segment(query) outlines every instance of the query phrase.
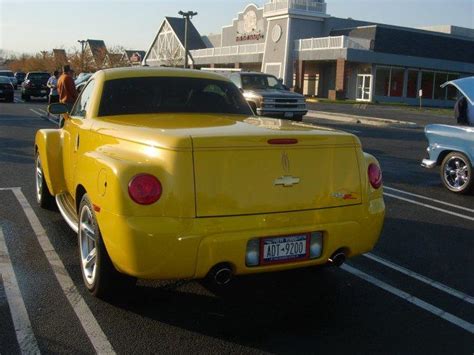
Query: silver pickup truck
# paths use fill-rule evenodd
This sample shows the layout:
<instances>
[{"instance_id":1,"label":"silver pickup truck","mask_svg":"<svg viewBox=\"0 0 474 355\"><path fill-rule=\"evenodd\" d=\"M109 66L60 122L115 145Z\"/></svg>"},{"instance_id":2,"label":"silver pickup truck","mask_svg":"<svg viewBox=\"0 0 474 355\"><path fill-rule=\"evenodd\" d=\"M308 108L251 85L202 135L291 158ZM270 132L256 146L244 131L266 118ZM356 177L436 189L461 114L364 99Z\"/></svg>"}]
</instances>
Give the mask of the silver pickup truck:
<instances>
[{"instance_id":1,"label":"silver pickup truck","mask_svg":"<svg viewBox=\"0 0 474 355\"><path fill-rule=\"evenodd\" d=\"M297 121L301 121L303 116L307 114L307 109L305 99L303 95L289 91L276 77L267 74L255 72L232 72L227 75L243 93L245 98L248 102L256 114L262 116L272 116L280 117Z\"/></svg>"}]
</instances>

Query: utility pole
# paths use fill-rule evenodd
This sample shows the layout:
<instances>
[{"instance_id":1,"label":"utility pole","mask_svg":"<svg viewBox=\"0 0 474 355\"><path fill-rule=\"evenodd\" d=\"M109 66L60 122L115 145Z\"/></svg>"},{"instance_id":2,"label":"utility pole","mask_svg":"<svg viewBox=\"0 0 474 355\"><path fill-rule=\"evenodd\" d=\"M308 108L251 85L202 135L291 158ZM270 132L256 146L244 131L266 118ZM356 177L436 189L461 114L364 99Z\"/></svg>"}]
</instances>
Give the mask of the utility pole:
<instances>
[{"instance_id":1,"label":"utility pole","mask_svg":"<svg viewBox=\"0 0 474 355\"><path fill-rule=\"evenodd\" d=\"M46 57L48 53L48 51L40 51L41 55L42 53L43 60L47 58Z\"/></svg>"},{"instance_id":2,"label":"utility pole","mask_svg":"<svg viewBox=\"0 0 474 355\"><path fill-rule=\"evenodd\" d=\"M185 41L184 66L185 70L188 66L188 26L189 20L193 18L194 16L198 15L198 13L193 11L186 11L188 12L179 11L179 15L183 16L185 20Z\"/></svg>"},{"instance_id":3,"label":"utility pole","mask_svg":"<svg viewBox=\"0 0 474 355\"><path fill-rule=\"evenodd\" d=\"M81 72L84 72L84 55L85 45L87 42L87 40L78 40L77 42L81 44Z\"/></svg>"}]
</instances>

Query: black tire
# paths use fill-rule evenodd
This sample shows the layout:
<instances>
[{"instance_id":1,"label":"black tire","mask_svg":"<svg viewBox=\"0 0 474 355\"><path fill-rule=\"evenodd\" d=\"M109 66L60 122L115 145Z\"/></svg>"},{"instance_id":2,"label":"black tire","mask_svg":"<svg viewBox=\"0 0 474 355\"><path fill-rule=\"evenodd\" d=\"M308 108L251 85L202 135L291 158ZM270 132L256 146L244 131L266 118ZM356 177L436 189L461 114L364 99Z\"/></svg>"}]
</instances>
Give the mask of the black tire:
<instances>
[{"instance_id":1,"label":"black tire","mask_svg":"<svg viewBox=\"0 0 474 355\"><path fill-rule=\"evenodd\" d=\"M469 159L465 154L458 152L452 152L445 157L441 165L440 173L441 179L445 187L452 192L460 194L467 194L473 192L474 180L472 175L473 171L473 168Z\"/></svg>"},{"instance_id":2,"label":"black tire","mask_svg":"<svg viewBox=\"0 0 474 355\"><path fill-rule=\"evenodd\" d=\"M27 94L23 95L23 99L27 102L29 102L31 99L30 95L25 95Z\"/></svg>"},{"instance_id":3,"label":"black tire","mask_svg":"<svg viewBox=\"0 0 474 355\"><path fill-rule=\"evenodd\" d=\"M86 193L81 201L78 213L79 221L78 242L81 271L85 286L92 295L105 300L111 300L123 297L131 289L135 286L136 282L135 278L119 273L115 268L109 256L102 238L93 207ZM92 268L88 268L86 261L95 258L95 263ZM87 228L91 229L94 235L87 236ZM91 251L95 248L95 254ZM94 255L88 259L88 255Z\"/></svg>"},{"instance_id":4,"label":"black tire","mask_svg":"<svg viewBox=\"0 0 474 355\"><path fill-rule=\"evenodd\" d=\"M36 193L36 198L38 205L42 208L51 210L56 206L54 198L50 192L45 180L40 158L38 153L35 160L35 171Z\"/></svg>"},{"instance_id":5,"label":"black tire","mask_svg":"<svg viewBox=\"0 0 474 355\"><path fill-rule=\"evenodd\" d=\"M295 115L292 120L297 122L301 122L303 121L303 117L305 116L301 115Z\"/></svg>"},{"instance_id":6,"label":"black tire","mask_svg":"<svg viewBox=\"0 0 474 355\"><path fill-rule=\"evenodd\" d=\"M14 102L14 95L13 94L7 98L6 99L7 102L12 103Z\"/></svg>"},{"instance_id":7,"label":"black tire","mask_svg":"<svg viewBox=\"0 0 474 355\"><path fill-rule=\"evenodd\" d=\"M21 99L24 100L25 98L25 96L23 92L21 94Z\"/></svg>"}]
</instances>

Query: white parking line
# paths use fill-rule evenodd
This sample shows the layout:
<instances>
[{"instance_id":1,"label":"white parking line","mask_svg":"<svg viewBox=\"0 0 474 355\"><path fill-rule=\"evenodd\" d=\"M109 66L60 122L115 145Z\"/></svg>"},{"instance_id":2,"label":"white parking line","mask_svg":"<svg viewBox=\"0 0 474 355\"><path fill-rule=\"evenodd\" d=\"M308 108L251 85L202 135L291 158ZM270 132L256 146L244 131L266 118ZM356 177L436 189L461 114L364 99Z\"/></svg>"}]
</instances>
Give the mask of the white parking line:
<instances>
[{"instance_id":1,"label":"white parking line","mask_svg":"<svg viewBox=\"0 0 474 355\"><path fill-rule=\"evenodd\" d=\"M447 206L455 208L461 210L469 212L474 213L474 209L472 209L464 207L449 203L439 200L431 198L416 194L401 190L395 189L390 187L384 186L384 189L410 196L430 201Z\"/></svg>"},{"instance_id":2,"label":"white parking line","mask_svg":"<svg viewBox=\"0 0 474 355\"><path fill-rule=\"evenodd\" d=\"M474 304L474 297L452 288L448 286L433 280L394 263L382 258L371 253L368 253L363 255L367 258L383 265L399 272L415 279L457 298L470 304Z\"/></svg>"},{"instance_id":3,"label":"white parking line","mask_svg":"<svg viewBox=\"0 0 474 355\"><path fill-rule=\"evenodd\" d=\"M30 108L30 112L31 111L37 115L41 117L44 115L42 113Z\"/></svg>"},{"instance_id":4,"label":"white parking line","mask_svg":"<svg viewBox=\"0 0 474 355\"><path fill-rule=\"evenodd\" d=\"M341 269L370 283L412 304L431 313L436 316L449 322L454 325L467 331L472 334L474 334L474 324L473 324L445 311L410 294L392 286L384 282L361 271L346 264L343 264Z\"/></svg>"},{"instance_id":5,"label":"white parking line","mask_svg":"<svg viewBox=\"0 0 474 355\"><path fill-rule=\"evenodd\" d=\"M0 274L3 279L4 287L7 300L9 306L16 335L20 350L22 354L39 354L40 352L38 346L23 299L11 261L6 244L3 231L0 225Z\"/></svg>"},{"instance_id":6,"label":"white parking line","mask_svg":"<svg viewBox=\"0 0 474 355\"><path fill-rule=\"evenodd\" d=\"M38 111L42 112L43 114L48 115L48 112L42 109L38 109Z\"/></svg>"},{"instance_id":7,"label":"white parking line","mask_svg":"<svg viewBox=\"0 0 474 355\"><path fill-rule=\"evenodd\" d=\"M34 109L30 109L30 111L31 111L42 118L46 119L52 123L54 124L58 124L59 120L58 119L54 119L47 116L47 112L43 110L39 109L37 109L45 112L45 114L42 113L37 111Z\"/></svg>"},{"instance_id":8,"label":"white parking line","mask_svg":"<svg viewBox=\"0 0 474 355\"><path fill-rule=\"evenodd\" d=\"M391 194L388 193L384 193L385 196L400 200L406 202L424 207L441 212L447 214L471 221L474 221L474 217L469 216L454 212L434 206L430 205L406 198Z\"/></svg>"},{"instance_id":9,"label":"white parking line","mask_svg":"<svg viewBox=\"0 0 474 355\"><path fill-rule=\"evenodd\" d=\"M63 291L91 342L95 350L99 354L115 354L112 346L86 303L79 293L60 258L56 252L37 216L20 188L12 189L15 196L19 202L31 226L43 251Z\"/></svg>"}]
</instances>

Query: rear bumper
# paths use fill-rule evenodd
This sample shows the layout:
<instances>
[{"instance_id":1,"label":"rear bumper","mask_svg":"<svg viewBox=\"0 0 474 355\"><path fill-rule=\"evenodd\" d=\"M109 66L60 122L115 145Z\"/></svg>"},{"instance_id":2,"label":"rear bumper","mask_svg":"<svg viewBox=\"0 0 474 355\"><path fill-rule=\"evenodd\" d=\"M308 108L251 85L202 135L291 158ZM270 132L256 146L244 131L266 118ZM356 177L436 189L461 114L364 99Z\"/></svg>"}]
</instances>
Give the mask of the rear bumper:
<instances>
[{"instance_id":1,"label":"rear bumper","mask_svg":"<svg viewBox=\"0 0 474 355\"><path fill-rule=\"evenodd\" d=\"M275 109L261 108L257 108L257 114L261 116L269 115L276 116L282 116L282 117L289 113L292 113L294 117L295 116L303 116L307 114L308 110L282 109Z\"/></svg>"},{"instance_id":2,"label":"rear bumper","mask_svg":"<svg viewBox=\"0 0 474 355\"><path fill-rule=\"evenodd\" d=\"M37 97L47 97L49 93L49 89L25 89L24 92L25 95ZM42 92L43 91L45 92Z\"/></svg>"},{"instance_id":3,"label":"rear bumper","mask_svg":"<svg viewBox=\"0 0 474 355\"><path fill-rule=\"evenodd\" d=\"M97 216L99 224L107 249L114 264L119 271L139 278L156 279L204 278L212 267L220 263L230 263L236 275L277 271L324 264L338 250L344 247L348 257L365 253L373 249L380 235L383 224L385 209L384 201L380 198L372 201L367 205L321 210L274 214L215 218L184 218L125 217L115 215L102 210ZM267 266L247 267L245 261L247 244L249 240L261 237L277 236L314 231L323 231L323 252L320 258L314 260Z\"/></svg>"}]
</instances>

